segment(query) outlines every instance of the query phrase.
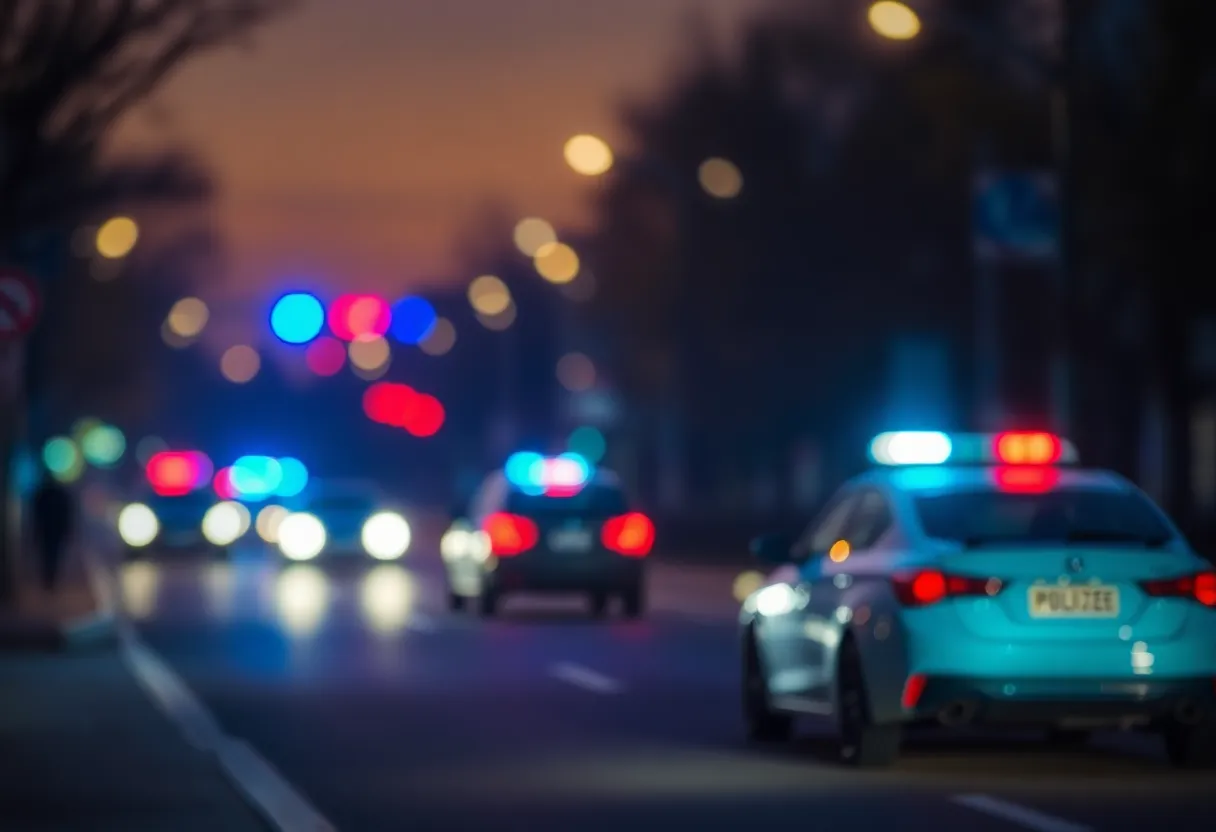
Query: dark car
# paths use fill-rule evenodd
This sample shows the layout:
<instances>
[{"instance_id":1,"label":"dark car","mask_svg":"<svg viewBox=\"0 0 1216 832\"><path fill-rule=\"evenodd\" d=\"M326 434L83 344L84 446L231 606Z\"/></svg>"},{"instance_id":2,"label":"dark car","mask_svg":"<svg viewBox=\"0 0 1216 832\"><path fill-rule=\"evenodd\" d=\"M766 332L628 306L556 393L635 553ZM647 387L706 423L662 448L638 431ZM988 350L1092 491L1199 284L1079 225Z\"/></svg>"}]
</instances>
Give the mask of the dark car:
<instances>
[{"instance_id":1,"label":"dark car","mask_svg":"<svg viewBox=\"0 0 1216 832\"><path fill-rule=\"evenodd\" d=\"M226 556L228 547L218 546L208 541L203 532L203 521L208 511L219 502L215 496L207 491L201 490L184 495L174 496L151 495L131 505L146 505L155 519L155 535L151 542L145 545L136 546L127 541L128 554L133 557L146 555L152 552L163 555L206 553Z\"/></svg>"},{"instance_id":2,"label":"dark car","mask_svg":"<svg viewBox=\"0 0 1216 832\"><path fill-rule=\"evenodd\" d=\"M504 595L515 592L588 593L595 615L605 614L611 597L620 597L626 617L639 617L644 610L645 564L654 542L654 526L645 515L632 509L616 475L599 470L580 483L521 482L500 470L490 475L475 494L464 517L456 519L443 538L442 549L448 578L450 607L456 611L475 601L481 615L494 616Z\"/></svg>"}]
</instances>

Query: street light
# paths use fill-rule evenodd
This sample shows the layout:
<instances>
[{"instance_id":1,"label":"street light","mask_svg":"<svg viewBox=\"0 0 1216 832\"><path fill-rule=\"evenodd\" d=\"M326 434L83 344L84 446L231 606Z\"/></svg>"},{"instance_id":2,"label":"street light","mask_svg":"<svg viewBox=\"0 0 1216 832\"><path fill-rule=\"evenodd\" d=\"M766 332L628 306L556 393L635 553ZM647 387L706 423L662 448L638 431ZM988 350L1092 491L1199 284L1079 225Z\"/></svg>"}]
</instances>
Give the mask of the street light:
<instances>
[{"instance_id":1,"label":"street light","mask_svg":"<svg viewBox=\"0 0 1216 832\"><path fill-rule=\"evenodd\" d=\"M904 3L893 0L882 0L869 6L868 17L869 22L874 31L883 37L893 40L911 40L920 34L922 27L921 20L915 11Z\"/></svg>"},{"instance_id":2,"label":"street light","mask_svg":"<svg viewBox=\"0 0 1216 832\"><path fill-rule=\"evenodd\" d=\"M564 146L564 154L567 164L577 173L590 177L602 175L612 168L614 161L614 153L605 141L595 136L587 134L580 134L569 139Z\"/></svg>"},{"instance_id":3,"label":"street light","mask_svg":"<svg viewBox=\"0 0 1216 832\"><path fill-rule=\"evenodd\" d=\"M133 219L123 216L119 216L107 220L98 230L95 241L97 252L103 257L109 259L120 259L128 255L137 242L139 234L138 227Z\"/></svg>"}]
</instances>

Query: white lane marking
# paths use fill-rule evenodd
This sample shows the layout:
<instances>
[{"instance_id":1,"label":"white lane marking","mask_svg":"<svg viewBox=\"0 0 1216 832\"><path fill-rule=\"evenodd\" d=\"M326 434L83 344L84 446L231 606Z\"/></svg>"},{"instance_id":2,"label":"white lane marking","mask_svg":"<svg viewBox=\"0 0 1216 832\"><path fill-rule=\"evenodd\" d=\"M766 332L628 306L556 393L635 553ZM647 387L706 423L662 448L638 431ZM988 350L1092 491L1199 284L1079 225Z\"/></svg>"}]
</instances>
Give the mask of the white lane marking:
<instances>
[{"instance_id":1,"label":"white lane marking","mask_svg":"<svg viewBox=\"0 0 1216 832\"><path fill-rule=\"evenodd\" d=\"M573 663L561 663L553 666L550 671L552 677L591 692L602 694L614 694L619 693L623 690L623 686L615 680L588 668Z\"/></svg>"},{"instance_id":2,"label":"white lane marking","mask_svg":"<svg viewBox=\"0 0 1216 832\"><path fill-rule=\"evenodd\" d=\"M981 794L958 795L951 798L951 802L984 814L1039 832L1092 832L1092 828L1069 821L1012 803Z\"/></svg>"},{"instance_id":3,"label":"white lane marking","mask_svg":"<svg viewBox=\"0 0 1216 832\"><path fill-rule=\"evenodd\" d=\"M123 656L129 668L153 701L179 729L193 745L214 755L225 774L272 826L280 832L336 832L336 828L309 803L301 794L249 745L225 734L217 721L177 675L127 626L119 630Z\"/></svg>"}]
</instances>

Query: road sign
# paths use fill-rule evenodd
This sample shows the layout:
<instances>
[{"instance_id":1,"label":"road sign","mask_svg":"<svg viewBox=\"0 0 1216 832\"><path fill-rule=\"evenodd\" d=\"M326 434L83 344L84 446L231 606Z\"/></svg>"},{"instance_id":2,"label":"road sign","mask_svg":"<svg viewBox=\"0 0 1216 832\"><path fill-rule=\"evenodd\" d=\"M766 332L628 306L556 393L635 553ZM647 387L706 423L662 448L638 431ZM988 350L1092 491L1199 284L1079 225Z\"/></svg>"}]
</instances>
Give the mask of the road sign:
<instances>
[{"instance_id":1,"label":"road sign","mask_svg":"<svg viewBox=\"0 0 1216 832\"><path fill-rule=\"evenodd\" d=\"M40 299L37 287L33 280L22 272L9 268L0 268L0 340L16 339L25 335L35 326L40 309Z\"/></svg>"},{"instance_id":2,"label":"road sign","mask_svg":"<svg viewBox=\"0 0 1216 832\"><path fill-rule=\"evenodd\" d=\"M973 196L973 228L975 252L979 260L990 263L1018 262L1031 263L1052 261L1058 256L1060 208L1056 177L1051 173L987 172L975 177Z\"/></svg>"}]
</instances>

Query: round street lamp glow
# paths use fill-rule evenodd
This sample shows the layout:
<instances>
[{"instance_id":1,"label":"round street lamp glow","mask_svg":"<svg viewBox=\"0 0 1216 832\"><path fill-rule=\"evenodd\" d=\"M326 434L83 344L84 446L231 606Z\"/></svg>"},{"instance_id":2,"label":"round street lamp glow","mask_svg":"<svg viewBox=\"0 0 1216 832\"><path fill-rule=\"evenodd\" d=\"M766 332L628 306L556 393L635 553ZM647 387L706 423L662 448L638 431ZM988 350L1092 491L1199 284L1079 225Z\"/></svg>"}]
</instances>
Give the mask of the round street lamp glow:
<instances>
[{"instance_id":1,"label":"round street lamp glow","mask_svg":"<svg viewBox=\"0 0 1216 832\"><path fill-rule=\"evenodd\" d=\"M922 23L916 12L907 4L893 0L883 0L872 4L868 11L868 20L874 31L882 37L893 40L911 40L921 33Z\"/></svg>"}]
</instances>

